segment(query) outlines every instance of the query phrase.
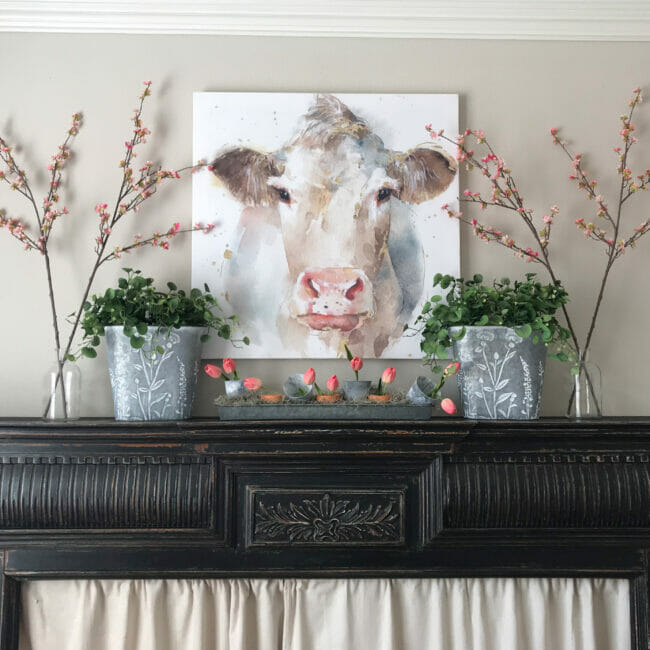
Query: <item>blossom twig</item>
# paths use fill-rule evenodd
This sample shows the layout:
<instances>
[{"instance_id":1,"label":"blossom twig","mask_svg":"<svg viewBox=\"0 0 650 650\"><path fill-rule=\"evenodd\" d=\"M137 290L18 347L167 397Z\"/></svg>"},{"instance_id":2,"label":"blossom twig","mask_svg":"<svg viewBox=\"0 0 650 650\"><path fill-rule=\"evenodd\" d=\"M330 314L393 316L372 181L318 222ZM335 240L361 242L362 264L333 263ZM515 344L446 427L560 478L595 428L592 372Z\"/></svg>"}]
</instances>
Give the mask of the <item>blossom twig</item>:
<instances>
[{"instance_id":1,"label":"blossom twig","mask_svg":"<svg viewBox=\"0 0 650 650\"><path fill-rule=\"evenodd\" d=\"M554 144L559 146L569 158L573 169L569 177L591 202L596 203L595 222L582 217L575 219L575 225L586 237L604 246L606 261L584 343L580 343L566 306L562 307L567 325L570 332L576 361L582 363L590 347L612 266L630 248L635 247L639 239L650 230L650 218L645 219L628 235L621 235L624 203L635 193L647 190L650 183L650 168L635 176L627 164L630 150L638 141L634 134L637 129L632 121L635 109L642 101L641 89L636 87L628 103L629 112L621 117L620 136L624 145L613 148L618 158L617 172L620 176L618 199L613 208L598 191L598 183L585 169L583 154L573 154L567 143L559 137L557 128L551 128L550 133ZM559 211L558 206L552 206L550 212L542 217L542 226L536 225L533 211L526 206L511 172L489 144L483 132L468 130L453 139L427 125L426 129L433 139L439 138L456 146L456 159L465 164L467 170L477 169L489 181L490 197L465 189L462 201L477 204L483 211L490 207L496 207L516 212L532 234L533 247L518 243L510 236L473 218L469 219L460 212L443 205L448 215L470 225L475 235L486 242L495 242L513 251L516 256L530 262L540 263L547 271L553 281L558 281L550 256L549 247L553 223ZM480 158L469 146L467 140L472 137L487 153ZM570 410L574 396L572 392L569 404ZM598 218L603 222L602 226L597 224Z\"/></svg>"},{"instance_id":2,"label":"blossom twig","mask_svg":"<svg viewBox=\"0 0 650 650\"><path fill-rule=\"evenodd\" d=\"M207 165L203 160L193 166L174 170L163 169L148 161L135 173L132 168L138 146L145 143L151 132L141 121L145 99L151 95L151 81L146 81L132 118L133 126L132 136L124 142L125 154L119 165L123 169L120 187L113 209L109 210L108 203L98 203L95 207L99 222L99 232L95 239L95 257L77 310L71 314L68 321L72 327L65 345L61 341L48 243L58 218L69 213L65 206L59 207L61 185L64 169L72 154L70 143L79 131L82 121L81 113L72 114L72 123L63 142L58 148L47 168L50 173L48 190L40 206L36 201L26 174L19 166L8 143L0 136L0 162L4 163L4 169L0 169L0 179L25 197L32 206L38 229L38 236L31 234L23 221L6 215L0 210L0 228L6 228L11 235L22 243L26 250L38 250L44 257L52 316L56 351L59 370L56 378L54 390L59 386L65 361L75 361L76 355L71 352L75 336L91 289L98 270L105 262L120 258L124 254L146 245L168 249L170 240L178 234L200 230L207 234L215 226L198 224L183 230L178 222L165 232L156 232L143 240L139 234L131 244L109 248L109 242L115 227L126 214L138 211L145 200L150 199L164 180L180 178L182 172L190 169L193 173ZM64 418L68 415L66 397L63 393ZM45 410L46 416L52 399L52 394Z\"/></svg>"}]
</instances>

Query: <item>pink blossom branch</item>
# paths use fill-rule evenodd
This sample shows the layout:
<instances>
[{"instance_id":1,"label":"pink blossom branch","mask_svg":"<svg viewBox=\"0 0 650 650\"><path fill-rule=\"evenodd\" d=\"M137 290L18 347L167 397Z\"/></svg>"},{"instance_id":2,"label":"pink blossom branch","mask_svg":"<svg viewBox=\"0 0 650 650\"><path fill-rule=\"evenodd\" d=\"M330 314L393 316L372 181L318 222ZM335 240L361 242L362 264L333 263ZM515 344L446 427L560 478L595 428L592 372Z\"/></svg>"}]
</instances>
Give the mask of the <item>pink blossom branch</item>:
<instances>
[{"instance_id":1,"label":"pink blossom branch","mask_svg":"<svg viewBox=\"0 0 650 650\"><path fill-rule=\"evenodd\" d=\"M493 241L514 251L515 255L529 262L537 262L543 265L554 283L559 281L552 264L548 250L550 231L554 217L560 210L554 205L549 215L544 216L545 227L539 232L533 221L534 215L533 211L527 208L513 176L503 159L499 157L489 143L483 131L479 130L472 131L468 129L454 140L444 136L443 131L437 132L426 126L433 140L439 138L457 146L456 158L459 163L464 162L468 170L478 169L483 176L487 177L492 189L490 199L483 198L480 193L472 192L468 190L464 192L465 200L481 203L481 209L486 209L487 205L493 205L516 212L528 228L538 250L517 243L510 237L489 226L471 220L475 235L487 242ZM567 309L563 304L562 310L576 353L580 350L577 334ZM465 138L474 137L479 145L484 145L488 154L478 159L474 151L467 146ZM447 209L449 216L458 218L458 215Z\"/></svg>"},{"instance_id":2,"label":"pink blossom branch","mask_svg":"<svg viewBox=\"0 0 650 650\"><path fill-rule=\"evenodd\" d=\"M179 179L183 171L190 169L194 173L207 164L200 160L196 165L175 170L164 170L148 161L140 170L136 181L132 167L136 146L145 143L150 132L142 123L142 112L145 100L150 94L151 81L146 81L132 119L134 129L130 139L125 142L125 154L119 165L123 170L121 182L113 210L109 212L107 203L98 203L95 208L99 218L99 234L96 239L95 252L96 256L78 307L69 320L72 327L64 349L61 343L49 253L47 245L55 222L61 215L68 214L67 207L57 207L64 168L71 155L70 142L77 134L81 125L81 116L78 112L73 115L72 124L63 143L48 166L50 173L49 187L40 210L35 199L24 171L19 168L8 144L0 137L0 160L6 165L6 171L0 170L0 178L25 197L32 204L38 225L39 235L38 240L28 234L26 224L16 219L8 218L0 211L0 228L5 228L29 250L39 250L44 257L59 368L56 380L55 389L61 379L64 362L76 359L71 353L72 345L91 289L98 270L102 264L147 244L168 250L170 239L181 233L199 230L208 233L214 226L197 224L192 228L181 230L178 222L165 233L155 233L145 240L139 239L124 247L115 247L111 252L107 252L110 237L116 224L129 212L137 212L143 202L153 196L159 184L168 179ZM64 416L67 416L67 399L63 394ZM49 411L49 402L44 413Z\"/></svg>"},{"instance_id":3,"label":"pink blossom branch","mask_svg":"<svg viewBox=\"0 0 650 650\"><path fill-rule=\"evenodd\" d=\"M628 104L630 108L627 118L621 117L624 128L619 132L624 142L624 150L621 157L618 170L621 175L621 181L619 193L619 199L615 221L614 235L611 239L615 242L611 246L608 261L604 272L591 321L584 345L583 352L586 354L591 342L600 308L611 269L614 263L625 251L624 241L617 241L621 222L625 191L629 184L630 173L627 167L627 159L630 149L638 140L630 134L633 130L630 126L635 107L642 101L641 89L638 87L633 90L633 95ZM647 230L642 228L639 236L643 235Z\"/></svg>"},{"instance_id":4,"label":"pink blossom branch","mask_svg":"<svg viewBox=\"0 0 650 650\"><path fill-rule=\"evenodd\" d=\"M146 246L159 247L165 250L169 250L169 240L180 234L194 232L202 232L207 235L215 226L215 224L202 225L197 223L193 227L185 229L180 229L180 223L176 222L166 233L156 233L143 240L141 235L136 234L134 243L121 247L117 245L114 250L101 259L100 265L108 261L115 259L120 259L123 254L128 253L136 249L141 248Z\"/></svg>"},{"instance_id":5,"label":"pink blossom branch","mask_svg":"<svg viewBox=\"0 0 650 650\"><path fill-rule=\"evenodd\" d=\"M64 354L65 358L73 357L71 353L72 345L83 314L83 307L87 300L97 272L106 261L119 258L121 254L139 247L144 242L135 242L123 248L117 246L111 253L106 253L110 237L116 224L129 212L136 212L143 201L149 199L155 192L142 192L149 187L145 179L155 180L156 185L168 178L180 178L180 172L190 169L193 173L204 166L206 162L200 161L194 166L182 168L177 171L169 170L152 170L153 165L148 163L140 170L142 178L132 183L133 171L130 164L136 156L135 148L140 144L145 143L147 137L151 132L143 126L141 117L145 99L151 94L150 90L151 82L147 81L143 92L139 97L139 104L131 118L134 125L133 134L130 140L125 141L125 155L118 165L124 170L120 187L112 213L108 212L108 204L96 204L95 211L99 214L100 232L96 239L95 251L96 255L82 298L72 320L72 328ZM158 236L158 240L167 244L161 248L168 248L168 240L180 231L180 224L175 224L166 234ZM137 198L129 202L124 201L136 191L140 191ZM152 244L158 235L154 234L150 239ZM143 187L138 186L140 180L145 181ZM210 232L203 227L204 232Z\"/></svg>"},{"instance_id":6,"label":"pink blossom branch","mask_svg":"<svg viewBox=\"0 0 650 650\"><path fill-rule=\"evenodd\" d=\"M483 211L490 205L517 212L532 234L537 250L520 245L507 235L474 219L463 218L462 214L443 206L449 216L457 218L473 227L474 235L487 242L493 241L514 251L515 255L524 258L529 262L536 261L544 265L553 281L557 282L548 250L554 219L558 212L557 206L552 206L550 214L543 215L544 226L538 230L535 225L533 211L527 208L510 171L489 144L483 132L467 130L454 140L444 136L442 131L436 133L429 124L427 128L432 138L440 138L457 146L456 159L465 163L468 171L477 168L488 180L491 187L490 197L485 197L479 192L465 191L463 202L478 203ZM630 108L628 114L621 117L622 127L620 134L625 146L614 148L620 160L617 169L621 179L618 203L614 215L610 210L603 196L597 193L597 181L591 179L584 168L582 154L572 154L566 142L558 138L558 128L550 129L554 144L559 145L569 158L574 169L569 178L576 183L578 188L585 191L587 198L598 203L597 217L605 219L612 227L612 234L583 218L576 219L575 223L585 236L604 245L607 255L607 260L584 345L580 346L566 306L562 308L578 360L583 359L590 345L612 265L629 247L634 247L639 239L650 230L650 219L641 222L627 238L620 237L623 204L632 194L646 190L650 182L650 168L634 178L627 164L630 148L638 141L633 135L635 128L632 119L635 107L642 101L640 88L635 88L628 104ZM467 138L472 136L487 149L488 154L480 158L467 146Z\"/></svg>"},{"instance_id":7,"label":"pink blossom branch","mask_svg":"<svg viewBox=\"0 0 650 650\"><path fill-rule=\"evenodd\" d=\"M4 212L0 211L0 229L6 227L11 236L15 238L25 245L25 250L33 249L34 250L40 250L39 245L27 234L25 225L20 220L12 218L5 217Z\"/></svg>"}]
</instances>

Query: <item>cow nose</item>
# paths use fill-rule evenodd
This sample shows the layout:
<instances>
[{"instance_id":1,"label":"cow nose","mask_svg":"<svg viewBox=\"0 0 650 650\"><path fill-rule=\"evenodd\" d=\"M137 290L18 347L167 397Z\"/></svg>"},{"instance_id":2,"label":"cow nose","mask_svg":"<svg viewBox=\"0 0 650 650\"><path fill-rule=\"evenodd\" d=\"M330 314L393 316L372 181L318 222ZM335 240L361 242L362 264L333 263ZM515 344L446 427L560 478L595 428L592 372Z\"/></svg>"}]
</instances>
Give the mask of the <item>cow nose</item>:
<instances>
[{"instance_id":1,"label":"cow nose","mask_svg":"<svg viewBox=\"0 0 650 650\"><path fill-rule=\"evenodd\" d=\"M312 330L336 330L348 332L356 328L363 322L374 314L374 302L372 282L362 269L350 267L322 267L306 269L299 275L293 294L291 305L291 313Z\"/></svg>"},{"instance_id":2,"label":"cow nose","mask_svg":"<svg viewBox=\"0 0 650 650\"><path fill-rule=\"evenodd\" d=\"M345 292L345 296L348 300L352 301L359 294L363 291L364 287L363 281L359 276L354 282Z\"/></svg>"},{"instance_id":3,"label":"cow nose","mask_svg":"<svg viewBox=\"0 0 650 650\"><path fill-rule=\"evenodd\" d=\"M303 272L299 282L307 297L313 299L340 296L351 302L363 293L366 286L361 272L353 269L324 268L326 269L315 269Z\"/></svg>"},{"instance_id":4,"label":"cow nose","mask_svg":"<svg viewBox=\"0 0 650 650\"><path fill-rule=\"evenodd\" d=\"M321 292L321 288L318 284L314 279L314 278L307 274L305 274L302 279L302 283L305 288L306 292L310 297L315 298L319 296Z\"/></svg>"}]
</instances>

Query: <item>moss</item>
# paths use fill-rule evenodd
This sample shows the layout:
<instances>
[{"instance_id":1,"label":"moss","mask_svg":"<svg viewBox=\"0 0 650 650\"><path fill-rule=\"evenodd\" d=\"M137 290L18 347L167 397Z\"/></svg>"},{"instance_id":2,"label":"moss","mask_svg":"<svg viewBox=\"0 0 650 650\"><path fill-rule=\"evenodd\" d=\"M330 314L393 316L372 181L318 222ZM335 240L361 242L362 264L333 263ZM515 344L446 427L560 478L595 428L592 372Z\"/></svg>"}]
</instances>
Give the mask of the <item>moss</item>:
<instances>
[{"instance_id":1,"label":"moss","mask_svg":"<svg viewBox=\"0 0 650 650\"><path fill-rule=\"evenodd\" d=\"M410 404L405 393L397 391L391 394L391 401L384 403L377 403L366 399L354 402L346 401L344 398L337 402L329 404L320 404L314 400L305 401L289 400L286 396L280 404L269 404L261 400L258 395L237 398L233 399L220 394L213 402L218 406L258 405L263 406L274 406L285 405L289 407L294 406L301 406L315 404L326 408L339 405L365 404L380 407L399 405Z\"/></svg>"}]
</instances>

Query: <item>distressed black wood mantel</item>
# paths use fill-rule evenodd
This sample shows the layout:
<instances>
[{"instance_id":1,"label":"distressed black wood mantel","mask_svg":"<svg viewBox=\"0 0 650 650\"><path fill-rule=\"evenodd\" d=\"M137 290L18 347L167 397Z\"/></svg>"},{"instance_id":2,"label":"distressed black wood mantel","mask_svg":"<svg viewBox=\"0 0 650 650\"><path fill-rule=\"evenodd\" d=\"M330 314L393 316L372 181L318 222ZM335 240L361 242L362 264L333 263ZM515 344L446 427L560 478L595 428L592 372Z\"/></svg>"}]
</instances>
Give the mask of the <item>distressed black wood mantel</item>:
<instances>
[{"instance_id":1,"label":"distressed black wood mantel","mask_svg":"<svg viewBox=\"0 0 650 650\"><path fill-rule=\"evenodd\" d=\"M63 424L21 419L0 420L0 650L17 650L21 581L42 578L244 576L374 577L379 576L568 576L618 577L630 580L632 648L648 650L648 551L650 547L650 418L605 418L596 420L545 419L529 422L438 419L427 422L223 422L212 420L154 423L117 423L112 420L82 420Z\"/></svg>"}]
</instances>

